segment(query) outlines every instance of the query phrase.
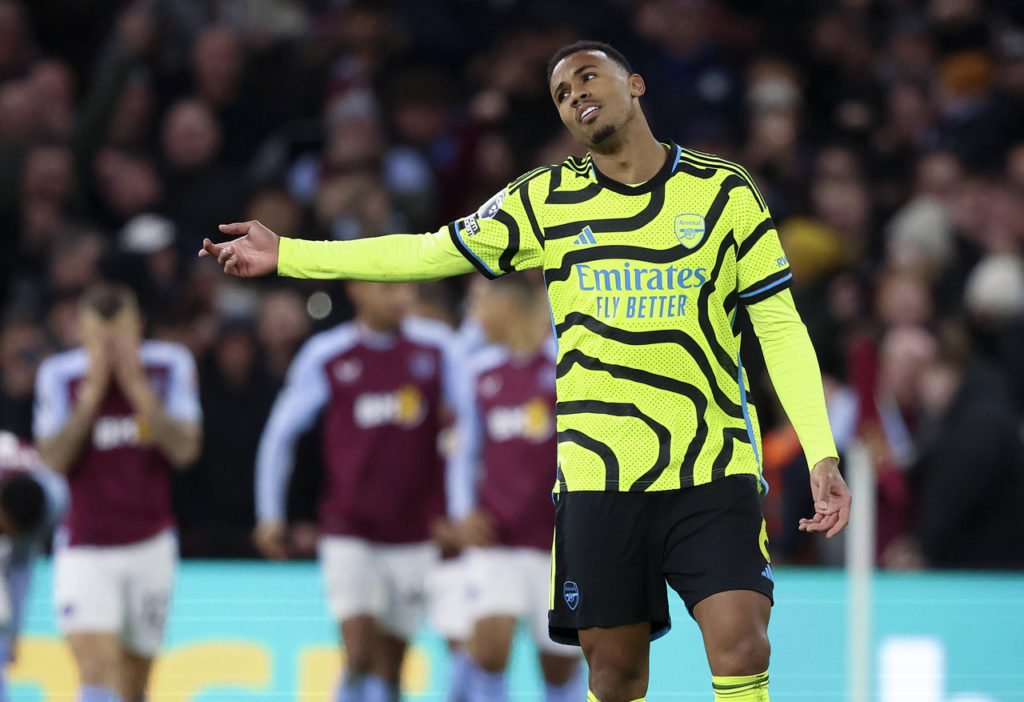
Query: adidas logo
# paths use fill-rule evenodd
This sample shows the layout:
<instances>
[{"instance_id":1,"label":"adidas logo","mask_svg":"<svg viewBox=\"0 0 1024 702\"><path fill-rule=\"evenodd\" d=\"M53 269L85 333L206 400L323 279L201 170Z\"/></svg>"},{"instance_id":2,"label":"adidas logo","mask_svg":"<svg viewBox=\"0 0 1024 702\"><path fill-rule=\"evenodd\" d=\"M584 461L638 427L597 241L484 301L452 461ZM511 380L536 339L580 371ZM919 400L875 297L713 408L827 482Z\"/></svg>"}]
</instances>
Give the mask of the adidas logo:
<instances>
[{"instance_id":1,"label":"adidas logo","mask_svg":"<svg viewBox=\"0 0 1024 702\"><path fill-rule=\"evenodd\" d=\"M580 233L577 238L573 240L573 246L588 245L597 243L594 234L589 226L586 226Z\"/></svg>"},{"instance_id":2,"label":"adidas logo","mask_svg":"<svg viewBox=\"0 0 1024 702\"><path fill-rule=\"evenodd\" d=\"M767 565L765 569L762 571L761 575L774 583L774 581L772 570L770 565Z\"/></svg>"}]
</instances>

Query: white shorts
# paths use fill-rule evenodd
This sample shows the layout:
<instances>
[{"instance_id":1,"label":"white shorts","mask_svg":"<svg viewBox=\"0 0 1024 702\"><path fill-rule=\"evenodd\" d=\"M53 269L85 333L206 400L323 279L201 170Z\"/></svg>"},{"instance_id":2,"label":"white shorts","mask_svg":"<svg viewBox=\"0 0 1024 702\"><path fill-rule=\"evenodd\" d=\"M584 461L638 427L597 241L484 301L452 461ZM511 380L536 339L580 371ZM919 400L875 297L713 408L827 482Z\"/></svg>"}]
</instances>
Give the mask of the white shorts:
<instances>
[{"instance_id":1,"label":"white shorts","mask_svg":"<svg viewBox=\"0 0 1024 702\"><path fill-rule=\"evenodd\" d=\"M426 606L426 579L439 557L437 547L431 542L407 544L378 544L351 537L328 536L320 538L319 553L326 595L331 614L339 623L356 616L372 615L382 629L395 636L407 640L415 634Z\"/></svg>"},{"instance_id":2,"label":"white shorts","mask_svg":"<svg viewBox=\"0 0 1024 702\"><path fill-rule=\"evenodd\" d=\"M468 612L468 601L469 589L466 577L466 559L460 556L440 561L430 574L427 581L428 609L429 622L434 631L449 641L465 641L471 635L473 623Z\"/></svg>"},{"instance_id":3,"label":"white shorts","mask_svg":"<svg viewBox=\"0 0 1024 702\"><path fill-rule=\"evenodd\" d=\"M467 580L470 586L468 610L473 621L488 617L504 616L526 620L532 637L540 652L577 657L581 650L577 647L552 642L548 633L548 619L551 560L550 552L534 548L491 547L470 549L465 556Z\"/></svg>"},{"instance_id":4,"label":"white shorts","mask_svg":"<svg viewBox=\"0 0 1024 702\"><path fill-rule=\"evenodd\" d=\"M161 645L174 581L178 549L175 533L167 530L145 540L131 544L114 546L67 546L56 548L54 556L54 603L59 627L63 634L108 632L118 634L126 649L141 657L155 657Z\"/></svg>"}]
</instances>

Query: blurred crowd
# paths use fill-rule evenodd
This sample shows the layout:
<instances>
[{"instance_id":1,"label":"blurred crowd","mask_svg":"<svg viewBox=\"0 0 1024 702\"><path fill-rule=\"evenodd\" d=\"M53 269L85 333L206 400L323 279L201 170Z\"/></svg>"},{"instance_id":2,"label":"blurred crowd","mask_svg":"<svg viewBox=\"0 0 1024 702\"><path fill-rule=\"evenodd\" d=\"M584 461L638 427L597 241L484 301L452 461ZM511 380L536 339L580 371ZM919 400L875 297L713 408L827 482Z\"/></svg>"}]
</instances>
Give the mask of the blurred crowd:
<instances>
[{"instance_id":1,"label":"blurred crowd","mask_svg":"<svg viewBox=\"0 0 1024 702\"><path fill-rule=\"evenodd\" d=\"M0 0L0 427L30 438L34 371L47 354L77 345L76 304L82 288L102 277L128 282L138 291L152 337L184 342L198 360L206 442L199 465L178 479L176 502L184 556L251 556L253 458L264 422L294 353L310 334L347 318L351 308L338 284L270 279L239 284L195 252L219 223L256 218L282 235L337 239L433 229L474 209L524 171L580 153L559 122L544 81L546 61L559 46L581 37L608 41L623 51L648 84L642 104L658 137L745 164L769 203L794 273L794 292L825 371L830 414L841 451L862 439L879 481L878 559L885 567L1024 567L1014 512L1024 494L1024 454L1021 450L1024 340L1024 4L1013 0L389 0L141 0ZM805 463L764 374L754 372L751 388L762 409L766 471L773 488L764 504L778 561L835 563L837 552L805 540L794 527L810 504ZM295 543L313 552L317 441L309 440L290 493ZM465 282L424 285L421 312L459 324Z\"/></svg>"}]
</instances>

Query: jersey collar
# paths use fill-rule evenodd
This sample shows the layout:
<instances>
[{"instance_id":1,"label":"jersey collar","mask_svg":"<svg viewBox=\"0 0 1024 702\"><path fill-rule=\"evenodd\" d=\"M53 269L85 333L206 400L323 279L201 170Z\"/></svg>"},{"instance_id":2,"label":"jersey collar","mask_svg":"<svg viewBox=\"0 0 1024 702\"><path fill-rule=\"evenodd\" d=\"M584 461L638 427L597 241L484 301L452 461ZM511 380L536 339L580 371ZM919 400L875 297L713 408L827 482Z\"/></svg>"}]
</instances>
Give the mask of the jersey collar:
<instances>
[{"instance_id":1,"label":"jersey collar","mask_svg":"<svg viewBox=\"0 0 1024 702\"><path fill-rule=\"evenodd\" d=\"M681 150L679 146L673 142L660 142L668 148L668 155L663 166L649 181L633 186L622 183L608 177L599 171L591 157L591 166L597 183L603 188L625 195L637 195L650 192L656 188L663 186L672 175L679 161Z\"/></svg>"}]
</instances>

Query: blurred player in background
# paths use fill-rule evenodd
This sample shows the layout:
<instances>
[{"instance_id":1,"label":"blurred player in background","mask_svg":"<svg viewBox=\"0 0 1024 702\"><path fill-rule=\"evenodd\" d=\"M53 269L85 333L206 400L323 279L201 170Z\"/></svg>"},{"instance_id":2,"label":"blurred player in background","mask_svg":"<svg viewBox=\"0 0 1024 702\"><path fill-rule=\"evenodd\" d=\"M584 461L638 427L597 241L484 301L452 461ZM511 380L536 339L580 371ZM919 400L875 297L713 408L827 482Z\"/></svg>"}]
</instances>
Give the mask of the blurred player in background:
<instances>
[{"instance_id":1,"label":"blurred player in background","mask_svg":"<svg viewBox=\"0 0 1024 702\"><path fill-rule=\"evenodd\" d=\"M67 502L66 484L61 478L44 467L34 447L7 431L0 431L0 670L16 660L16 643L24 613L24 607L29 588L32 568L37 557L45 549L45 542L61 517ZM0 672L0 702L6 700L3 676Z\"/></svg>"},{"instance_id":2,"label":"blurred player in background","mask_svg":"<svg viewBox=\"0 0 1024 702\"><path fill-rule=\"evenodd\" d=\"M524 619L538 649L547 702L575 702L583 697L582 679L575 676L581 659L578 649L550 640L547 621L554 511L550 498L556 454L555 411L555 345L541 281L526 274L515 274L491 283L476 280L470 290L470 316L479 323L489 344L466 360L466 380L461 386L457 453L452 465L452 515L462 518L457 528L466 552L467 608L475 626L465 646L473 665L468 684L468 702L499 702L508 698L504 674L517 622Z\"/></svg>"},{"instance_id":3,"label":"blurred player in background","mask_svg":"<svg viewBox=\"0 0 1024 702\"><path fill-rule=\"evenodd\" d=\"M450 351L450 331L438 322L407 317L415 298L415 286L349 282L346 289L356 311L354 320L311 337L290 366L286 384L274 406L259 445L256 470L257 545L269 558L287 558L285 505L296 440L323 413L325 481L320 509L320 559L330 611L339 624L347 661L335 698L336 702L389 702L398 699L400 670L408 640L414 635L425 608L425 582L439 555L431 530L445 518L445 465L438 446L445 413L453 407L454 362Z\"/></svg>"},{"instance_id":4,"label":"blurred player in background","mask_svg":"<svg viewBox=\"0 0 1024 702\"><path fill-rule=\"evenodd\" d=\"M223 233L244 236L222 245L206 240L201 255L215 256L229 274L396 281L431 280L477 270L491 279L518 270L542 267L558 341L556 522L548 631L555 640L580 644L588 661L591 702L631 702L644 699L648 688L650 642L671 628L666 583L676 591L701 629L716 700L766 702L769 698L769 625L774 583L760 498L768 491L762 476L760 432L740 354L741 320L748 317L760 341L770 377L807 458L815 515L800 521L799 529L835 536L849 523L850 495L839 468L814 349L788 289L793 277L767 206L747 172L735 163L654 138L640 103L647 84L617 49L601 42L577 42L557 51L548 65L547 88L564 126L589 154L525 173L470 215L428 235L393 235L365 241L315 242L278 237L256 221L221 226Z\"/></svg>"},{"instance_id":5,"label":"blurred player in background","mask_svg":"<svg viewBox=\"0 0 1024 702\"><path fill-rule=\"evenodd\" d=\"M126 287L103 283L86 290L80 302L80 337L84 346L46 358L37 374L34 428L37 447L47 465L68 477L71 507L55 541L54 594L58 625L67 639L79 669L80 702L142 702L151 667L162 641L178 556L171 502L171 470L186 468L198 457L201 445L201 417L194 360L185 346L142 339L142 322L135 294Z\"/></svg>"}]
</instances>

